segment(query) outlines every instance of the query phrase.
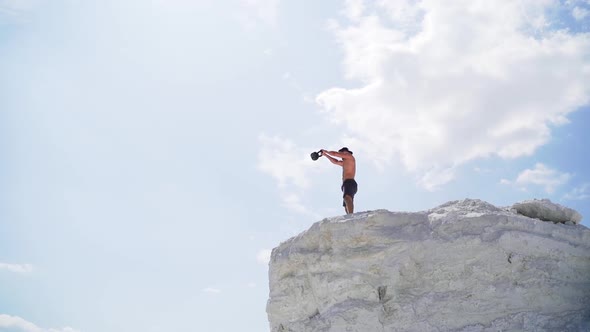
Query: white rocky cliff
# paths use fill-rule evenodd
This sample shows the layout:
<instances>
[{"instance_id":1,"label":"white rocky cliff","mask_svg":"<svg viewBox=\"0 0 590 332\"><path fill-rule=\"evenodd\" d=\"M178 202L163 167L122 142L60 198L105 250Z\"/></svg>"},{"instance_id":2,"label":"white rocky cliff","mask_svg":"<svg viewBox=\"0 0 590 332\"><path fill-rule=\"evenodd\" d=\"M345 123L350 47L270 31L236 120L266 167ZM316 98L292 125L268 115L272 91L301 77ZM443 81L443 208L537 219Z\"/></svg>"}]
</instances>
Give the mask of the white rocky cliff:
<instances>
[{"instance_id":1,"label":"white rocky cliff","mask_svg":"<svg viewBox=\"0 0 590 332\"><path fill-rule=\"evenodd\" d=\"M283 243L273 250L269 269L270 289L267 311L272 332L335 331L590 331L590 229L577 224L582 217L576 212L547 201L527 201L509 208L499 208L482 201L468 199L448 203L428 211L412 213L373 211L329 219L316 223L307 231ZM532 215L537 219L525 216L520 213Z\"/></svg>"}]
</instances>

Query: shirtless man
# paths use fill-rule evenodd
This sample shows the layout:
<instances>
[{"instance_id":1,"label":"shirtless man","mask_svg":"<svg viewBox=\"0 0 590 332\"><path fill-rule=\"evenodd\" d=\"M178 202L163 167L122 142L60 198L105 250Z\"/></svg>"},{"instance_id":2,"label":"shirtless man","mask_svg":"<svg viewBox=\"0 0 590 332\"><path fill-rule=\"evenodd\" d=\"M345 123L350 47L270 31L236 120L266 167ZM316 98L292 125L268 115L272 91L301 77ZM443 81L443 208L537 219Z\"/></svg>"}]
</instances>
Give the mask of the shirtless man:
<instances>
[{"instance_id":1,"label":"shirtless man","mask_svg":"<svg viewBox=\"0 0 590 332\"><path fill-rule=\"evenodd\" d=\"M356 171L356 163L351 151L346 147L344 147L337 152L333 151L321 150L323 156L327 157L333 164L341 166L343 169L343 183L341 188L343 192L343 205L347 214L353 213L354 209L353 198L357 191L357 184L354 178ZM342 160L335 159L334 157L340 157Z\"/></svg>"}]
</instances>

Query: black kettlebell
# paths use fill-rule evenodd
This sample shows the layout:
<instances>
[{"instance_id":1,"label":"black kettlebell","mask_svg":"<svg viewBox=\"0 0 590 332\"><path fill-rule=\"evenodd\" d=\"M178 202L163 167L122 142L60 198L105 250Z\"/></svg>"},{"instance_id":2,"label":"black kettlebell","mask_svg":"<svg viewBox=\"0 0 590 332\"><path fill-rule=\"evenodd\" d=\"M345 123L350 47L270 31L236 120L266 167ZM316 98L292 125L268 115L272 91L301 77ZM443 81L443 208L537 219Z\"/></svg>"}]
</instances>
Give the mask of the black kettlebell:
<instances>
[{"instance_id":1,"label":"black kettlebell","mask_svg":"<svg viewBox=\"0 0 590 332\"><path fill-rule=\"evenodd\" d=\"M315 161L320 157L321 157L323 153L322 153L321 149L320 151L311 153L311 155L310 155L312 160Z\"/></svg>"}]
</instances>

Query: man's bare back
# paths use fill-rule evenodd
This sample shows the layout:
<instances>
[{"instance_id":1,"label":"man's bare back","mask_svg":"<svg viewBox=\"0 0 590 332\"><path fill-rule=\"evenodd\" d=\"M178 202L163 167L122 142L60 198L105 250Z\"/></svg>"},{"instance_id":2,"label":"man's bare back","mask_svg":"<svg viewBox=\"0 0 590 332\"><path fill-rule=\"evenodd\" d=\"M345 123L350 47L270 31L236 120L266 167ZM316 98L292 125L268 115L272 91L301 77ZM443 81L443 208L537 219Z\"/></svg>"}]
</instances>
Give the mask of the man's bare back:
<instances>
[{"instance_id":1,"label":"man's bare back","mask_svg":"<svg viewBox=\"0 0 590 332\"><path fill-rule=\"evenodd\" d=\"M351 152L345 147L336 152L334 151L321 150L323 156L327 157L333 164L338 165L342 167L342 177L343 183L341 188L344 194L344 205L346 213L353 213L354 208L353 199L357 191L357 184L355 180L356 168L356 161ZM338 157L342 159L340 160L333 157Z\"/></svg>"}]
</instances>

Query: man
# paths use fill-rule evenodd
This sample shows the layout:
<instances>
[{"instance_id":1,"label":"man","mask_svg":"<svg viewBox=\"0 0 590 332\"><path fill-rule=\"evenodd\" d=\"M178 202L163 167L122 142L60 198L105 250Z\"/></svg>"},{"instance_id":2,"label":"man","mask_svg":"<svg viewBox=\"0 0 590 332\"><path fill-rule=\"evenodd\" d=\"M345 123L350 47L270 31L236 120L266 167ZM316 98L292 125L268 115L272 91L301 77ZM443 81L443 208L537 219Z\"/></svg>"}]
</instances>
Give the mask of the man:
<instances>
[{"instance_id":1,"label":"man","mask_svg":"<svg viewBox=\"0 0 590 332\"><path fill-rule=\"evenodd\" d=\"M356 171L356 164L353 152L344 147L337 152L335 151L327 151L323 149L321 151L323 156L327 157L333 164L341 166L343 170L343 176L342 174L343 183L341 188L343 192L343 205L347 214L353 213L354 209L353 198L357 191L357 184L354 178ZM335 157L341 158L341 160L334 158Z\"/></svg>"}]
</instances>

